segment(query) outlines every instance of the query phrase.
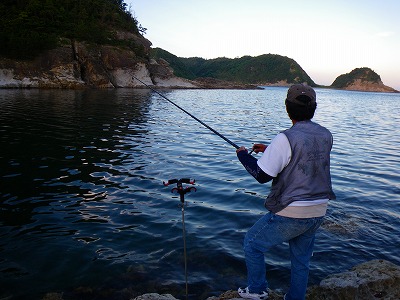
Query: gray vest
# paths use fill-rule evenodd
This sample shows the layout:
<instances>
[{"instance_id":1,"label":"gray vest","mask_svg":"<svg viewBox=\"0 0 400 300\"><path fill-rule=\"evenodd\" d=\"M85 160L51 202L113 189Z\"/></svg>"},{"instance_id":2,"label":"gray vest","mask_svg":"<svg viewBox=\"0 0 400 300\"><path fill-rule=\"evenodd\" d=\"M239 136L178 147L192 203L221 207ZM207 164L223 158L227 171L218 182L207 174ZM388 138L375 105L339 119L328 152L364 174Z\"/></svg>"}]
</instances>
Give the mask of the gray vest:
<instances>
[{"instance_id":1,"label":"gray vest","mask_svg":"<svg viewBox=\"0 0 400 300\"><path fill-rule=\"evenodd\" d=\"M291 158L289 164L273 179L271 191L265 202L265 207L270 211L274 213L278 212L286 207L291 203L295 201L309 201L321 199L336 199L335 195L332 189L330 171L330 153L333 141L332 135L329 130L311 121L310 120L298 122L289 129L283 132L287 137L289 141L291 149Z\"/></svg>"}]
</instances>

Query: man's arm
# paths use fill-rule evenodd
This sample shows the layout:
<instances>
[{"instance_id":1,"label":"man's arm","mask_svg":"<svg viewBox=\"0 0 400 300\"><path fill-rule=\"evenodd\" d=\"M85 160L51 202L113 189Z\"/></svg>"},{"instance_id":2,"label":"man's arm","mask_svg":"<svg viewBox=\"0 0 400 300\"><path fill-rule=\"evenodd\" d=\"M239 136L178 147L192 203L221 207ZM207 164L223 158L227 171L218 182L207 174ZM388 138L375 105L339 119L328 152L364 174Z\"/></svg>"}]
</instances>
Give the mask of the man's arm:
<instances>
[{"instance_id":1,"label":"man's arm","mask_svg":"<svg viewBox=\"0 0 400 300\"><path fill-rule=\"evenodd\" d=\"M272 177L266 173L259 167L257 163L257 159L248 153L246 149L241 147L237 151L237 156L239 160L248 172L260 183L265 183L273 179L273 177Z\"/></svg>"}]
</instances>

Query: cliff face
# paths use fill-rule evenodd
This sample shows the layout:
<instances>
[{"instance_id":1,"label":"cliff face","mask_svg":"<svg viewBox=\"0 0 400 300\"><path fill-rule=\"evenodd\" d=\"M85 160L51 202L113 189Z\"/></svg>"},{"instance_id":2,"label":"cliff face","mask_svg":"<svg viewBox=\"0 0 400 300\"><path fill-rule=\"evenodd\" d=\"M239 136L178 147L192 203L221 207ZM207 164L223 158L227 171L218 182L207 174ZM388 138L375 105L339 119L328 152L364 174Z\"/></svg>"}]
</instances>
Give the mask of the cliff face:
<instances>
[{"instance_id":1,"label":"cliff face","mask_svg":"<svg viewBox=\"0 0 400 300\"><path fill-rule=\"evenodd\" d=\"M399 92L398 91L388 86L384 85L382 81L376 82L372 82L364 81L361 79L355 79L353 82L344 88L346 90L362 91L373 92L392 92L394 93Z\"/></svg>"},{"instance_id":2,"label":"cliff face","mask_svg":"<svg viewBox=\"0 0 400 300\"><path fill-rule=\"evenodd\" d=\"M75 41L68 41L62 46L44 53L32 61L18 61L7 59L0 59L0 88L82 88L86 87L105 88L128 87L143 87L143 85L132 77L134 76L149 85L192 88L197 86L188 80L182 79L175 76L166 62L154 60L150 61L136 55L134 51L121 47L103 45L97 46ZM128 39L133 40L144 49L145 53L149 52L151 44L148 40L130 33L118 33L121 39Z\"/></svg>"},{"instance_id":3,"label":"cliff face","mask_svg":"<svg viewBox=\"0 0 400 300\"><path fill-rule=\"evenodd\" d=\"M379 75L369 68L356 68L349 73L343 74L337 77L331 86L335 88L358 91L379 92L399 92L394 89L383 84L383 83Z\"/></svg>"}]
</instances>

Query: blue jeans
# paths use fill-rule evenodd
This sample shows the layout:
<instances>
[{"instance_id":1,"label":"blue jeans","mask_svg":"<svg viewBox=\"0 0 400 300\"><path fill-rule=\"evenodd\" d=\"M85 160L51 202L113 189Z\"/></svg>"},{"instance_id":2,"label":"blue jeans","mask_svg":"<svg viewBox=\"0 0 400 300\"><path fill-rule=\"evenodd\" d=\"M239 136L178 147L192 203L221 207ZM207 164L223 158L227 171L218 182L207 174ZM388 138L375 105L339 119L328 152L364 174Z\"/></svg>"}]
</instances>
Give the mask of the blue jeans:
<instances>
[{"instance_id":1,"label":"blue jeans","mask_svg":"<svg viewBox=\"0 0 400 300\"><path fill-rule=\"evenodd\" d=\"M248 277L248 285L250 293L258 293L264 291L268 288L268 284L266 280L266 270L264 253L274 246L288 241L290 247L291 269L291 280L289 292L286 295L286 300L304 299L307 287L309 271L309 262L312 255L315 237L315 233L323 221L323 217L300 219L279 216L272 213L268 213L256 222L250 230L246 234L244 242L244 248Z\"/></svg>"}]
</instances>

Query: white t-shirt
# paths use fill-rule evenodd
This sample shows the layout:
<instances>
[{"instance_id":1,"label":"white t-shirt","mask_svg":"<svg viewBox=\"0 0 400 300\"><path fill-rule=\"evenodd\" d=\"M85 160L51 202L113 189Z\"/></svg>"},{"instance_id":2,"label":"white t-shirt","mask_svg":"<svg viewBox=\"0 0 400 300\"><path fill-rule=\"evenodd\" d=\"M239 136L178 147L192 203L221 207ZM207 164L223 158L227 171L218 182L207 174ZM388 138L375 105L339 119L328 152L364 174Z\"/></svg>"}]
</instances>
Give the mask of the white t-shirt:
<instances>
[{"instance_id":1,"label":"white t-shirt","mask_svg":"<svg viewBox=\"0 0 400 300\"><path fill-rule=\"evenodd\" d=\"M286 135L280 132L271 142L264 152L260 159L258 159L257 163L260 168L267 174L275 178L289 163L291 159L291 149L290 144ZM305 201L295 201L288 205L292 207L295 206L299 207L320 205L326 205L329 199L319 199L321 200ZM285 209L281 211L282 213Z\"/></svg>"},{"instance_id":2,"label":"white t-shirt","mask_svg":"<svg viewBox=\"0 0 400 300\"><path fill-rule=\"evenodd\" d=\"M264 172L273 177L275 177L289 164L291 157L291 149L290 144L285 134L280 133L271 141L270 145L266 149L261 157L257 162L258 165Z\"/></svg>"}]
</instances>

